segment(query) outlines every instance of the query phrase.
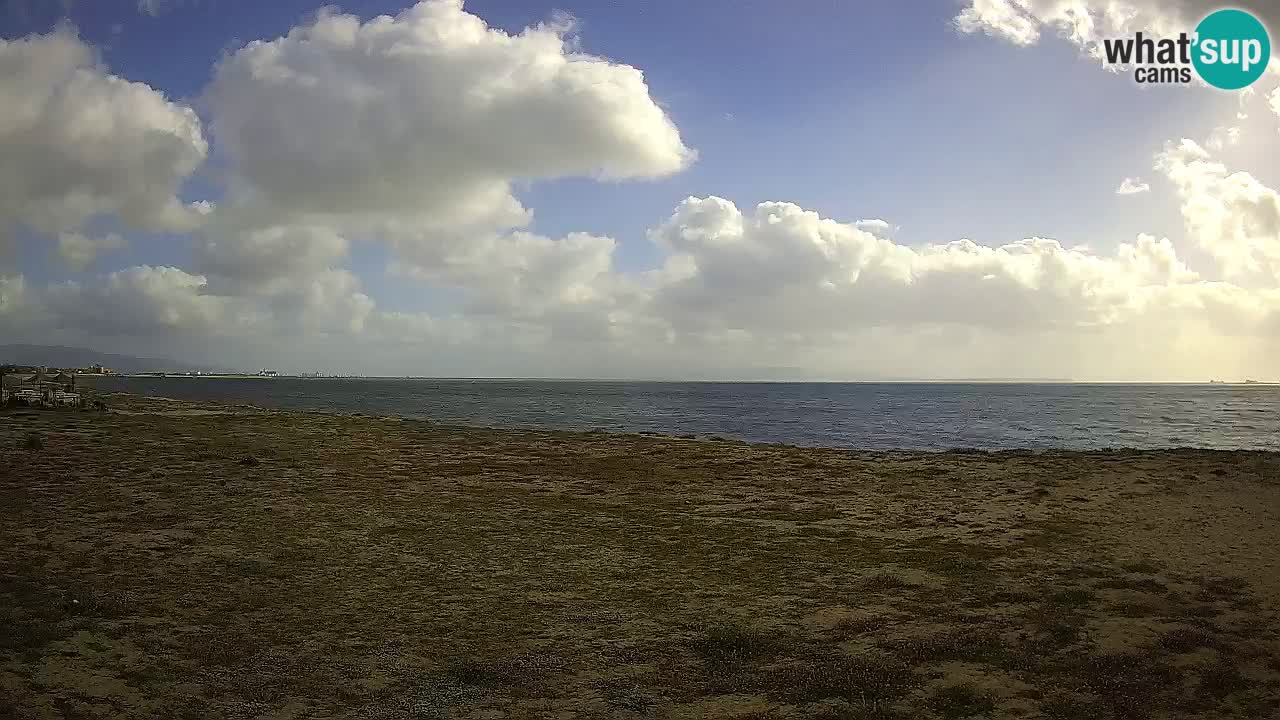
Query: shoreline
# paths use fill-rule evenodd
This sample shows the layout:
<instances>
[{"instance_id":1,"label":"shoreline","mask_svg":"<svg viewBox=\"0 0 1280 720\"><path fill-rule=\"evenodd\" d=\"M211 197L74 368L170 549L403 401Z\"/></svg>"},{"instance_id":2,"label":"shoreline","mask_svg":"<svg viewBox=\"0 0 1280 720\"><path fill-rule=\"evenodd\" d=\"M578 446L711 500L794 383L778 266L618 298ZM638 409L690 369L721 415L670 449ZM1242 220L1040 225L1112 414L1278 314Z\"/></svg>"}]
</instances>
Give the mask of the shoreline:
<instances>
[{"instance_id":1,"label":"shoreline","mask_svg":"<svg viewBox=\"0 0 1280 720\"><path fill-rule=\"evenodd\" d=\"M566 434L572 436L632 436L679 441L706 442L753 447L837 452L878 457L889 455L920 455L924 456L962 454L1026 456L1063 455L1166 454L1254 454L1280 457L1280 451L1262 448L1222 448L1187 446L1150 447L1116 446L1093 448L1051 447L992 447L957 446L944 448L863 448L834 445L803 445L794 443L751 440L713 433L708 434L599 428L582 429L523 426L504 427L443 422L425 418L393 414L376 414L358 411L283 408L212 400L195 400L115 391L103 392L95 390L101 398L108 399L109 413L137 415L165 415L181 417L197 414L233 415L242 413L251 414L311 415L341 419L364 419L417 424L443 431L469 432ZM22 411L19 407L9 411Z\"/></svg>"},{"instance_id":2,"label":"shoreline","mask_svg":"<svg viewBox=\"0 0 1280 720\"><path fill-rule=\"evenodd\" d=\"M7 717L562 717L864 717L869 698L880 718L1025 717L1264 716L1280 697L1280 454L1262 451L1157 450L940 452L821 449L642 434L445 427L423 421L114 396L109 413L0 412L0 715ZM33 432L42 438L39 450L23 445Z\"/></svg>"},{"instance_id":3,"label":"shoreline","mask_svg":"<svg viewBox=\"0 0 1280 720\"><path fill-rule=\"evenodd\" d=\"M170 397L191 402L253 402L279 410L387 414L456 426L625 432L655 432L676 436L693 435L811 447L937 451L957 449L1025 449L1190 448L1280 451L1280 437L1269 431L1264 419L1280 410L1280 398L1266 389L1215 389L1211 386L1105 387L1062 386L1029 391L1010 386L971 386L944 391L935 402L927 385L885 387L847 386L825 399L826 413L814 414L805 410L823 391L814 386L804 390L740 389L738 385L704 390L642 386L505 384L493 389L468 382L377 381L319 384L302 381L201 383L135 380L84 384L88 389ZM738 400L749 403L740 410L728 410ZM912 409L919 403L929 403L919 413Z\"/></svg>"}]
</instances>

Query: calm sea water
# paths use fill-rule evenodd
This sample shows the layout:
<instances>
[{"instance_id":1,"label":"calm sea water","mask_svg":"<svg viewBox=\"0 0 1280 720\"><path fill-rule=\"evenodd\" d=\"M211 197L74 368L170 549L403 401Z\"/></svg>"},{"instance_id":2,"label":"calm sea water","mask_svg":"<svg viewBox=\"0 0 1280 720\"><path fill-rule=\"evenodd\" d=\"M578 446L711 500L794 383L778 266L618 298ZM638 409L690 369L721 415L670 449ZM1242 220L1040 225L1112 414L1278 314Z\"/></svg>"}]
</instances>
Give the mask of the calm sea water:
<instances>
[{"instance_id":1,"label":"calm sea water","mask_svg":"<svg viewBox=\"0 0 1280 720\"><path fill-rule=\"evenodd\" d=\"M742 383L667 383L663 382L399 379L284 379L98 378L88 381L99 389L184 399L243 403L272 408L406 416L447 424L505 428L596 429L727 436L753 441L872 449L1027 448L1185 447L1280 450L1280 386L1246 385L912 384Z\"/></svg>"}]
</instances>

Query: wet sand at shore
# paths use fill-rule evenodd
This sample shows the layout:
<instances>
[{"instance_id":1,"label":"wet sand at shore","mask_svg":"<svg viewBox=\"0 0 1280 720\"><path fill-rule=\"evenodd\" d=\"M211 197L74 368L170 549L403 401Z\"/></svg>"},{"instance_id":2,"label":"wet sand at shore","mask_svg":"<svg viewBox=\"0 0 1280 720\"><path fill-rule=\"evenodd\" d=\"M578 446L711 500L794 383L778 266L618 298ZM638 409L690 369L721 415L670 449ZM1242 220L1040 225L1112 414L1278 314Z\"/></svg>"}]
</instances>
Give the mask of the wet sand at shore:
<instances>
[{"instance_id":1,"label":"wet sand at shore","mask_svg":"<svg viewBox=\"0 0 1280 720\"><path fill-rule=\"evenodd\" d=\"M1033 452L856 452L646 435L460 429L390 418L273 412L244 407L112 397L110 413L0 410L0 718L1095 718L1276 717L1280 692L1280 454L1194 451Z\"/></svg>"}]
</instances>

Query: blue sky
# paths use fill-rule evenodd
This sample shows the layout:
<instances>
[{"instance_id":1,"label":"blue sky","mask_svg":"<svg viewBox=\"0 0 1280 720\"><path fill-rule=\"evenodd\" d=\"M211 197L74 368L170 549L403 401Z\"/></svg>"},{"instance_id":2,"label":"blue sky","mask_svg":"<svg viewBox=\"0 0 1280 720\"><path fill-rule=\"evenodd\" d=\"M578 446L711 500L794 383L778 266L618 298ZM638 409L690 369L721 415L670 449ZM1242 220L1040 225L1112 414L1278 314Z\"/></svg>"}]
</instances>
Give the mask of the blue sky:
<instances>
[{"instance_id":1,"label":"blue sky","mask_svg":"<svg viewBox=\"0 0 1280 720\"><path fill-rule=\"evenodd\" d=\"M1274 119L1257 97L1248 120L1235 120L1238 95L1188 87L1141 88L1125 73L1105 72L1076 45L1058 37L1046 18L1043 41L1030 48L953 27L964 2L795 2L751 1L525 2L469 0L464 10L511 34L566 12L578 21L573 34L583 51L643 70L650 96L667 114L698 159L689 168L655 178L602 181L586 178L514 180L515 195L534 215L529 230L555 239L577 231L612 237L619 242L611 257L616 271L633 274L661 267L668 252L645 237L687 197L721 196L746 212L762 201L786 201L841 222L881 217L898 228L892 238L901 246L921 248L967 238L990 248L1032 237L1054 238L1067 248L1084 245L1104 254L1144 233L1170 238L1190 262L1211 255L1189 232L1181 210L1186 201L1153 168L1154 156L1184 136L1202 142L1214 128L1231 121L1248 131L1250 143L1221 149L1216 158L1272 187L1280 183L1280 167L1257 160L1280 151ZM207 129L210 111L205 93L220 59L256 39L272 40L314 19L315 1L245 3L222 0L167 0L148 13L132 0L54 3L8 0L0 14L5 39L14 39L71 25L114 74L144 84L197 109L213 148L209 161L185 182L181 199L221 201L227 169L218 138ZM126 228L110 216L93 219L82 229L91 235L121 229L129 247L101 254L82 272L67 271L49 245L23 229L16 257L28 283L84 278L143 264L191 267L194 253L183 232L152 233ZM381 311L446 313L459 298L459 290L384 273L395 251L351 232L352 250L345 262ZM337 6L364 19L400 12L410 3L377 1ZM1150 181L1153 192L1123 197L1114 191L1126 176Z\"/></svg>"},{"instance_id":2,"label":"blue sky","mask_svg":"<svg viewBox=\"0 0 1280 720\"><path fill-rule=\"evenodd\" d=\"M906 243L945 242L966 237L994 245L1036 235L1108 247L1142 232L1175 236L1181 232L1176 212L1150 213L1151 197L1136 201L1115 196L1110 181L1148 173L1152 153L1166 140L1198 124L1207 132L1213 125L1205 106L1223 98L1184 89L1138 91L1126 76L1105 77L1067 42L1050 42L1032 53L982 37L961 35L951 28L957 2L802 2L784 13L771 1L514 2L471 0L466 9L511 32L549 19L557 9L577 17L583 50L642 68L655 98L665 106L700 159L693 168L664 180L603 183L583 178L528 183L520 194L535 211L534 230L554 236L577 230L609 235L622 241L618 260L626 267L652 267L657 255L643 235L686 196L717 194L744 206L767 200L786 200L842 220L881 217L901 227L899 239ZM5 23L6 37L46 31L67 20L98 48L113 72L162 90L171 98L197 101L222 53L251 40L276 38L317 11L315 0L250 3L189 0L167 4L153 17L129 0L60 4L11 1ZM180 262L186 249L162 236L112 258L119 264ZM365 18L395 13L412 3L375 1L336 6ZM356 254L357 266L374 273L387 258L381 248L365 247ZM189 199L218 195L216 182L196 180L187 189ZM1072 190L1072 204L1060 202L1065 189Z\"/></svg>"}]
</instances>

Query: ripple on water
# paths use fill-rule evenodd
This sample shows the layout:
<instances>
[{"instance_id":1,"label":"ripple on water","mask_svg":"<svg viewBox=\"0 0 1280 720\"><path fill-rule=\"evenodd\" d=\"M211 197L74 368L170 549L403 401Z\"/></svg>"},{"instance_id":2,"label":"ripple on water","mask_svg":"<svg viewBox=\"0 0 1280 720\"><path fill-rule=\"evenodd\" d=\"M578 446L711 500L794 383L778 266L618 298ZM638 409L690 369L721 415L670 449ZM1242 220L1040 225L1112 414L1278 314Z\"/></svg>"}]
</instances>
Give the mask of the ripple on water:
<instances>
[{"instance_id":1,"label":"ripple on water","mask_svg":"<svg viewBox=\"0 0 1280 720\"><path fill-rule=\"evenodd\" d=\"M1275 449L1280 447L1280 392L1247 392L1181 385L814 384L539 381L277 379L273 380L93 378L85 382L102 389L189 400L243 403L288 410L316 410L406 416L450 424L511 428L582 429L605 427L618 430L721 435L758 441L881 449L943 449L962 446L992 449L1055 447L1076 448L1193 446L1226 449Z\"/></svg>"}]
</instances>

